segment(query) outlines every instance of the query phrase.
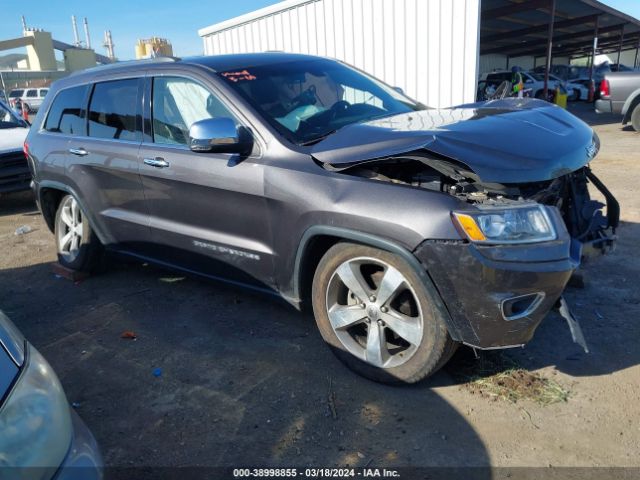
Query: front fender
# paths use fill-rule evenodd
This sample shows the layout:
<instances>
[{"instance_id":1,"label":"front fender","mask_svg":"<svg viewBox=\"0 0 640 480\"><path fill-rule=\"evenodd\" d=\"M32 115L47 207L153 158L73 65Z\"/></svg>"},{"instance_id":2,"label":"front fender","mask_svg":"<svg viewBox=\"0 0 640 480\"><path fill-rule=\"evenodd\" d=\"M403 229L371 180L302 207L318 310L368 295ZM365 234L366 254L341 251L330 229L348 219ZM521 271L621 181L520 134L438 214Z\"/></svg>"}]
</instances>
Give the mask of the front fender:
<instances>
[{"instance_id":1,"label":"front fender","mask_svg":"<svg viewBox=\"0 0 640 480\"><path fill-rule=\"evenodd\" d=\"M309 246L314 238L326 236L349 241L381 249L395 254L403 258L415 270L425 287L436 300L435 307L446 321L449 333L453 339L459 341L462 337L458 327L453 321L432 279L424 264L411 252L403 246L391 240L364 232L350 229L325 225L315 225L308 228L304 233L301 239L296 253L293 277L293 290L297 298L302 298L302 281L304 260Z\"/></svg>"}]
</instances>

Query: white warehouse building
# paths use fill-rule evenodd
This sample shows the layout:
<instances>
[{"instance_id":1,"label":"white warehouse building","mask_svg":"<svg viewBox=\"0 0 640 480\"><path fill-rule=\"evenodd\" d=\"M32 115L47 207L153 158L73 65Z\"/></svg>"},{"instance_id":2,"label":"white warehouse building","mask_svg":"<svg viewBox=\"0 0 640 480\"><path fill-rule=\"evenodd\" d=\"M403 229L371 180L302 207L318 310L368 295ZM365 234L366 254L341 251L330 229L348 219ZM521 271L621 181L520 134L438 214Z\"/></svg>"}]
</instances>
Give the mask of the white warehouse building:
<instances>
[{"instance_id":1,"label":"white warehouse building","mask_svg":"<svg viewBox=\"0 0 640 480\"><path fill-rule=\"evenodd\" d=\"M564 64L593 55L594 37L598 38L598 54L621 53L621 60L639 65L640 21L595 0L288 0L199 30L206 55L259 52L273 50L331 57L344 61L404 90L408 95L431 107L446 107L475 101L478 78L481 73L518 66L528 69L545 64L550 44L549 30L553 32L552 64Z\"/></svg>"}]
</instances>

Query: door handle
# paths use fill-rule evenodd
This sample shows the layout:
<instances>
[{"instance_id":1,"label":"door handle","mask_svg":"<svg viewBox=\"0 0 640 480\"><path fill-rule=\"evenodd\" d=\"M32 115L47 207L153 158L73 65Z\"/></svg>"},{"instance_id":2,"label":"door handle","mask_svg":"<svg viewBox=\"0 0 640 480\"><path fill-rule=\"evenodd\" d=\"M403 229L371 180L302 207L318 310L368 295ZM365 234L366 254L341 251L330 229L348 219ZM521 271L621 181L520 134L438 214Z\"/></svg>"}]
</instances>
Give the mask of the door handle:
<instances>
[{"instance_id":1,"label":"door handle","mask_svg":"<svg viewBox=\"0 0 640 480\"><path fill-rule=\"evenodd\" d=\"M158 168L166 168L170 166L169 162L160 157L156 157L154 158L144 158L144 164L152 166Z\"/></svg>"},{"instance_id":2,"label":"door handle","mask_svg":"<svg viewBox=\"0 0 640 480\"><path fill-rule=\"evenodd\" d=\"M68 152L69 151L72 154L79 156L84 156L88 155L88 152L83 148L69 148Z\"/></svg>"}]
</instances>

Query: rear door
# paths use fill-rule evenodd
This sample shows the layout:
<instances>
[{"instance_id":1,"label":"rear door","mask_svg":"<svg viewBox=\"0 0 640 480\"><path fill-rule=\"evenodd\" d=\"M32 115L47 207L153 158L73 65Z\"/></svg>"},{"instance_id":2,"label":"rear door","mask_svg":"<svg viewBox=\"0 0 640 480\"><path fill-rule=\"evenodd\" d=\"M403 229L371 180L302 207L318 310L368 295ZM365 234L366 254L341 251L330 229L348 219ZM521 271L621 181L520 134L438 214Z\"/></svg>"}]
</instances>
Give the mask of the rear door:
<instances>
[{"instance_id":1,"label":"rear door","mask_svg":"<svg viewBox=\"0 0 640 480\"><path fill-rule=\"evenodd\" d=\"M272 286L273 263L270 234L263 183L264 169L257 147L249 158L240 158L237 154L203 153L192 152L187 146L189 126L196 121L216 117L230 117L240 123L210 86L198 79L168 74L148 78L147 90L152 101L148 105L150 141L143 143L140 153L140 171L150 215L152 238L157 248L155 256L185 268L214 276L224 277L261 287Z\"/></svg>"},{"instance_id":2,"label":"rear door","mask_svg":"<svg viewBox=\"0 0 640 480\"><path fill-rule=\"evenodd\" d=\"M67 166L67 176L73 182L83 202L92 214L105 241L112 246L134 252L142 251L147 244L150 236L147 211L138 170L138 153L142 139L142 99L144 80L142 76L101 81L92 85L87 111L87 128L85 136L72 138L69 144L69 158Z\"/></svg>"},{"instance_id":3,"label":"rear door","mask_svg":"<svg viewBox=\"0 0 640 480\"><path fill-rule=\"evenodd\" d=\"M86 106L90 85L79 85L70 87L57 91L47 113L46 118L41 129L36 131L37 126L32 127L31 132L28 137L30 154L37 159L38 170L42 172L43 177L58 183L75 188L73 184L66 175L66 167L69 157L69 143L73 137L86 137Z\"/></svg>"}]
</instances>

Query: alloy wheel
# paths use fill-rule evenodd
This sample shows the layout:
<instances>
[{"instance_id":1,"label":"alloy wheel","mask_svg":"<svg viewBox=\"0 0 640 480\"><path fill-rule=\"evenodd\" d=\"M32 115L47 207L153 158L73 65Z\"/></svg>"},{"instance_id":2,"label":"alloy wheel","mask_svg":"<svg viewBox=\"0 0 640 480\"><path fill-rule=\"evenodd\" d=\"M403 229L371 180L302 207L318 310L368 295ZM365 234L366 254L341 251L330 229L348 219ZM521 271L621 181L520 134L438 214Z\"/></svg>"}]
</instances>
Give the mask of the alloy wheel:
<instances>
[{"instance_id":1,"label":"alloy wheel","mask_svg":"<svg viewBox=\"0 0 640 480\"><path fill-rule=\"evenodd\" d=\"M64 200L58 220L58 224L56 229L58 237L58 253L63 256L66 261L72 262L77 258L83 238L83 216L79 205L75 198L69 196Z\"/></svg>"},{"instance_id":2,"label":"alloy wheel","mask_svg":"<svg viewBox=\"0 0 640 480\"><path fill-rule=\"evenodd\" d=\"M327 314L333 330L345 349L363 361L380 368L391 368L406 363L416 351L422 340L424 329L423 313L416 294L406 277L397 269L391 265L378 259L367 257L358 257L344 262L335 270L328 284L326 299Z\"/></svg>"}]
</instances>

